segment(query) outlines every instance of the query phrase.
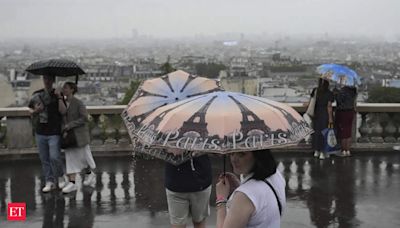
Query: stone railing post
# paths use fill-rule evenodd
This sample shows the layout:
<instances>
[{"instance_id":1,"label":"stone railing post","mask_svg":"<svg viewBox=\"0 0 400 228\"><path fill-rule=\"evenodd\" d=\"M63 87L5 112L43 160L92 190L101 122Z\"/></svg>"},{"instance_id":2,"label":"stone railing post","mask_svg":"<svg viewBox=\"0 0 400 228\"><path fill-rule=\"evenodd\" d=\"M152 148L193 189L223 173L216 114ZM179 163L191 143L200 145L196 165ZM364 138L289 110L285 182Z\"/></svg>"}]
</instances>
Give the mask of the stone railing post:
<instances>
[{"instance_id":1,"label":"stone railing post","mask_svg":"<svg viewBox=\"0 0 400 228\"><path fill-rule=\"evenodd\" d=\"M98 114L93 114L91 115L92 117L94 126L93 127L91 130L91 138L92 136L91 143L93 145L101 145L103 144L103 140L102 137L103 131L100 127L99 125L99 121L100 115Z\"/></svg>"},{"instance_id":2,"label":"stone railing post","mask_svg":"<svg viewBox=\"0 0 400 228\"><path fill-rule=\"evenodd\" d=\"M367 118L367 113L364 112L359 114L361 114L361 125L359 129L360 134L361 136L358 140L359 143L369 143L370 141L369 137L371 133L371 129L368 123Z\"/></svg>"},{"instance_id":3,"label":"stone railing post","mask_svg":"<svg viewBox=\"0 0 400 228\"><path fill-rule=\"evenodd\" d=\"M393 120L394 115L393 113L389 113L388 116L388 120L386 125L384 128L384 141L388 143L395 143L396 141L395 135L397 130L397 129Z\"/></svg>"},{"instance_id":4,"label":"stone railing post","mask_svg":"<svg viewBox=\"0 0 400 228\"><path fill-rule=\"evenodd\" d=\"M7 140L7 147L10 149L30 148L33 147L33 142L32 127L31 120L29 116L7 116L7 132L6 136Z\"/></svg>"},{"instance_id":5,"label":"stone railing post","mask_svg":"<svg viewBox=\"0 0 400 228\"><path fill-rule=\"evenodd\" d=\"M106 114L106 122L105 120L106 125L105 129L106 139L104 143L108 145L113 145L117 143L116 136L117 134L115 126L112 125L114 124L112 120L113 119L112 117L116 115L112 114Z\"/></svg>"},{"instance_id":6,"label":"stone railing post","mask_svg":"<svg viewBox=\"0 0 400 228\"><path fill-rule=\"evenodd\" d=\"M357 131L358 121L357 123L358 119L358 114L360 113L356 112L355 112L352 124L352 141L353 143L357 142Z\"/></svg>"},{"instance_id":7,"label":"stone railing post","mask_svg":"<svg viewBox=\"0 0 400 228\"><path fill-rule=\"evenodd\" d=\"M357 105L357 110L361 116L360 120L354 129L358 136L357 141L359 144L353 146L364 148L362 147L370 148L375 144L381 148L391 148L400 142L400 104L381 104L361 103ZM90 122L91 144L95 145L94 150L111 152L116 151L121 152L128 152L134 149L134 145L127 145L131 143L128 131L120 118L121 113L126 106L120 105L110 106L87 106L88 112L92 117ZM7 154L20 153L25 154L32 153L34 145L35 147L33 132L28 108L16 108L0 108L0 154ZM299 103L287 103L300 113L304 113L306 107ZM103 121L104 118L112 119L113 125L109 124L111 121ZM138 144L139 148L136 148L136 151L140 150L140 144ZM364 143L370 143L367 145L361 145ZM104 145L104 140L108 145ZM29 150L24 148L30 148ZM359 131L359 136L357 130Z\"/></svg>"},{"instance_id":8,"label":"stone railing post","mask_svg":"<svg viewBox=\"0 0 400 228\"><path fill-rule=\"evenodd\" d=\"M123 122L120 124L120 128L118 130L118 144L125 145L126 145L130 144L131 140L130 141L129 135L127 131L127 129L124 123Z\"/></svg>"},{"instance_id":9,"label":"stone railing post","mask_svg":"<svg viewBox=\"0 0 400 228\"><path fill-rule=\"evenodd\" d=\"M12 108L0 108L0 148L8 147L6 149L17 149L32 148L34 145L34 140L33 133L32 124L30 116L29 109L25 107L16 107ZM7 120L3 121L4 116ZM5 127L3 126L5 122Z\"/></svg>"},{"instance_id":10,"label":"stone railing post","mask_svg":"<svg viewBox=\"0 0 400 228\"><path fill-rule=\"evenodd\" d=\"M4 141L6 134L6 128L2 126L3 116L0 116L0 148L4 148L6 147Z\"/></svg>"},{"instance_id":11,"label":"stone railing post","mask_svg":"<svg viewBox=\"0 0 400 228\"><path fill-rule=\"evenodd\" d=\"M384 141L382 136L383 130L383 128L381 124L381 113L377 113L373 114L374 118L372 118L371 136L371 142L376 143L383 143Z\"/></svg>"}]
</instances>

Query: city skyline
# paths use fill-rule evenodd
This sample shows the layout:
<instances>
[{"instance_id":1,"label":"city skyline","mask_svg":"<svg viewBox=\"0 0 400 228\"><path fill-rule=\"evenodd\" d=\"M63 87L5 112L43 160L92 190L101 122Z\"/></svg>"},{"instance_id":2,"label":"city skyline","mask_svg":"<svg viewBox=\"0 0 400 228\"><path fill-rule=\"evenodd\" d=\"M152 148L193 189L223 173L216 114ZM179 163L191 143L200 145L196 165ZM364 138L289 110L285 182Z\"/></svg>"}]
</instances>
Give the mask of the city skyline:
<instances>
[{"instance_id":1,"label":"city skyline","mask_svg":"<svg viewBox=\"0 0 400 228\"><path fill-rule=\"evenodd\" d=\"M114 1L108 0L60 0L56 1L46 0L2 0L0 4L0 40L37 38L42 39L93 39L126 38L143 35L164 38L192 37L198 35L211 36L227 33L260 34L302 36L327 34L333 36L356 36L377 37L384 40L391 41L399 40L400 34L400 29L396 24L400 17L397 11L400 7L400 2L395 0L376 1L372 0L338 0L334 1L322 0L293 0L275 1L255 0L251 1L225 0L214 1L208 0L198 1L172 0L168 1L156 0L137 0L133 1L125 0Z\"/></svg>"}]
</instances>

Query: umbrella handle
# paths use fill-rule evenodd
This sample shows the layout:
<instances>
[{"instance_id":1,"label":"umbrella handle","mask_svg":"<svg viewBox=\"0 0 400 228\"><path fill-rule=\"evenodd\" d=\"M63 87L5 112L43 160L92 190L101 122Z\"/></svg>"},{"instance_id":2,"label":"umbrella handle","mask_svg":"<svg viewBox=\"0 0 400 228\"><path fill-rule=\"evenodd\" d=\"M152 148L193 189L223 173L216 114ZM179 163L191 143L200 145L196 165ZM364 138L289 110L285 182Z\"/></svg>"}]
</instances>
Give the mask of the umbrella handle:
<instances>
[{"instance_id":1,"label":"umbrella handle","mask_svg":"<svg viewBox=\"0 0 400 228\"><path fill-rule=\"evenodd\" d=\"M226 171L226 154L224 154L223 157L223 175L225 175Z\"/></svg>"}]
</instances>

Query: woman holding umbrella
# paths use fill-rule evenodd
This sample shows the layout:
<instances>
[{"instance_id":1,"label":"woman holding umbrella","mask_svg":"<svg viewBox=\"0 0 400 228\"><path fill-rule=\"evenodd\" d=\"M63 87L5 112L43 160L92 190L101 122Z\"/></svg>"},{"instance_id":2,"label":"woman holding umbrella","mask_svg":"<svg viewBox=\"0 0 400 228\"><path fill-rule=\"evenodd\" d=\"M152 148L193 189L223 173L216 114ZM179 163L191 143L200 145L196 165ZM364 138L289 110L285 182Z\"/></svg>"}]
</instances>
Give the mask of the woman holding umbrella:
<instances>
[{"instance_id":1,"label":"woman holding umbrella","mask_svg":"<svg viewBox=\"0 0 400 228\"><path fill-rule=\"evenodd\" d=\"M238 152L230 154L230 158L234 173L240 175L240 181L234 174L230 173L220 176L219 181L216 186L217 228L228 228L258 227L262 228L273 227L280 227L281 216L286 203L285 194L285 180L277 169L277 165L272 155L269 150L262 150L258 151Z\"/></svg>"},{"instance_id":2,"label":"woman holding umbrella","mask_svg":"<svg viewBox=\"0 0 400 228\"><path fill-rule=\"evenodd\" d=\"M328 125L333 124L333 116L332 105L334 98L332 91L330 91L329 86L329 81L319 77L318 87L313 90L310 97L316 96L315 109L314 111L313 124L314 133L312 139L312 147L314 151L314 157L319 157L320 159L324 159L325 155L323 151L323 147L324 143L323 136L321 131L328 127Z\"/></svg>"},{"instance_id":3,"label":"woman holding umbrella","mask_svg":"<svg viewBox=\"0 0 400 228\"><path fill-rule=\"evenodd\" d=\"M39 156L41 161L43 173L45 180L45 185L42 189L42 192L46 193L56 188L57 181L60 189L65 186L63 166L61 158L60 146L60 138L62 119L62 115L67 111L61 95L61 91L53 88L55 77L50 75L43 75L44 88L33 93L32 98L29 103L30 112L32 115L33 123L35 131L35 137L39 152Z\"/></svg>"},{"instance_id":4,"label":"woman holding umbrella","mask_svg":"<svg viewBox=\"0 0 400 228\"><path fill-rule=\"evenodd\" d=\"M338 133L338 137L340 140L342 151L342 156L350 156L350 151L352 128L355 111L357 92L356 86L361 83L360 78L356 72L348 67L336 64L323 64L318 67L317 71L325 78L339 84L342 88L339 90L334 89L335 99L337 103L336 114L336 125Z\"/></svg>"},{"instance_id":5,"label":"woman holding umbrella","mask_svg":"<svg viewBox=\"0 0 400 228\"><path fill-rule=\"evenodd\" d=\"M242 184L234 191L239 181L231 174L221 176L220 181L217 185L217 213L218 227L280 227L280 215L285 205L285 181L277 169L276 163L268 149L286 146L295 145L313 132L305 120L291 107L281 103L262 98L239 93L223 91L216 91L187 98L187 99L159 107L150 114L143 118L140 113L128 110L123 116L127 122L133 122L137 119L142 119L131 131L139 141L144 143L151 148L164 148L169 152L185 150L200 154L206 153L230 154L235 173L242 175ZM194 163L187 163L192 172L197 172L198 166ZM194 180L188 180L184 183L189 183ZM228 195L232 195L228 201Z\"/></svg>"}]
</instances>

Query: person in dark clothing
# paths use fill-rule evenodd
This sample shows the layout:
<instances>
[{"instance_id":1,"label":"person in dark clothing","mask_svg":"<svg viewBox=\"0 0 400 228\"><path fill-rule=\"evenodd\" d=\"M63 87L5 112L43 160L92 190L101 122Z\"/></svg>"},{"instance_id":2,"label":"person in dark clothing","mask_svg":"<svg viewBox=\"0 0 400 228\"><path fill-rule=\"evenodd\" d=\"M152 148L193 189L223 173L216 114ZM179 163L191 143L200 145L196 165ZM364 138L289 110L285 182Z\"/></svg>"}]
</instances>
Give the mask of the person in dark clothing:
<instances>
[{"instance_id":1,"label":"person in dark clothing","mask_svg":"<svg viewBox=\"0 0 400 228\"><path fill-rule=\"evenodd\" d=\"M205 221L207 216L209 216L209 200L211 192L212 174L211 167L211 163L207 155L204 155L192 158L191 160L177 166L167 163L165 167L165 184L169 215L171 226L174 228L186 227L186 223L189 215L191 215L194 228L200 228L205 227Z\"/></svg>"},{"instance_id":2,"label":"person in dark clothing","mask_svg":"<svg viewBox=\"0 0 400 228\"><path fill-rule=\"evenodd\" d=\"M318 87L313 89L311 96L312 97L316 94L316 100L313 121L313 129L314 131L312 141L312 147L314 151L314 157L318 157L323 160L326 156L323 152L323 136L321 132L324 129L328 127L328 125L333 124L333 118L332 105L334 98L332 91L330 91L329 87L329 83L327 80L320 78L318 83Z\"/></svg>"},{"instance_id":3,"label":"person in dark clothing","mask_svg":"<svg viewBox=\"0 0 400 228\"><path fill-rule=\"evenodd\" d=\"M43 174L44 175L46 184L42 190L44 192L49 192L55 188L55 183L58 182L58 187L62 189L65 185L63 166L60 150L60 136L61 132L62 116L66 111L66 107L60 89L53 89L53 85L55 78L54 76L43 75L44 88L34 92L28 106L29 106L32 117L35 134L36 143L39 151L39 156L41 161Z\"/></svg>"},{"instance_id":4,"label":"person in dark clothing","mask_svg":"<svg viewBox=\"0 0 400 228\"><path fill-rule=\"evenodd\" d=\"M351 156L350 151L352 131L354 115L355 115L356 100L357 94L357 89L354 87L343 86L340 90L335 90L335 98L337 106L336 111L335 121L339 140L341 145L342 152L342 156Z\"/></svg>"}]
</instances>

